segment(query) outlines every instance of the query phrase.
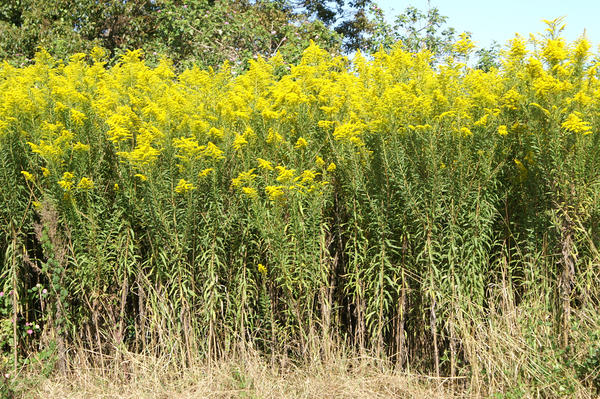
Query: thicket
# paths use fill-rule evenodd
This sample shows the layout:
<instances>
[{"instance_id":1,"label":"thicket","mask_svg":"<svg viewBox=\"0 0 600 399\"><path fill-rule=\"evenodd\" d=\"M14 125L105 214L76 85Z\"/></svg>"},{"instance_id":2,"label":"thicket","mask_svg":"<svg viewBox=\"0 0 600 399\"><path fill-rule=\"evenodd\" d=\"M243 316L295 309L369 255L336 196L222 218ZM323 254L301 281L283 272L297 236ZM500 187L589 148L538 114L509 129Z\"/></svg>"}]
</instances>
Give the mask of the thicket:
<instances>
[{"instance_id":1,"label":"thicket","mask_svg":"<svg viewBox=\"0 0 600 399\"><path fill-rule=\"evenodd\" d=\"M41 46L56 57L67 58L75 52L88 52L97 46L105 48L114 59L130 49L143 48L147 54L147 60L153 62L165 54L180 68L196 65L217 67L226 60L246 70L248 60L258 56L271 57L278 51L290 62L296 63L311 39L330 51L351 51L375 46L371 38L376 26L374 12L382 12L371 0L234 0L50 0L0 0L0 57L15 63L28 63Z\"/></svg>"},{"instance_id":2,"label":"thicket","mask_svg":"<svg viewBox=\"0 0 600 399\"><path fill-rule=\"evenodd\" d=\"M599 388L599 289L600 156L598 138L600 101L599 62L584 37L569 45L560 37L558 21L550 21L547 32L531 45L517 36L503 52L501 67L485 72L465 65L475 48L466 35L456 43L445 62L433 67L431 52L409 53L400 43L367 59L358 54L351 62L311 44L298 64L288 64L279 56L251 61L249 71L234 76L226 64L218 72L195 67L176 74L168 60L147 67L140 51L128 52L109 69L101 49L60 61L41 50L31 66L19 68L5 63L0 66L0 364L8 378L24 362L39 362L53 369L64 367L73 351L84 350L99 366L127 351L153 356L169 355L174 363L186 364L254 349L273 359L325 361L341 350L375 357L404 369L455 377L458 386L476 395L553 396L590 394Z\"/></svg>"},{"instance_id":3,"label":"thicket","mask_svg":"<svg viewBox=\"0 0 600 399\"><path fill-rule=\"evenodd\" d=\"M373 0L215 0L102 0L0 0L0 59L22 66L31 63L37 51L42 47L55 57L66 59L74 53L83 52L88 53L95 47L103 47L108 53L108 65L113 65L127 50L144 49L146 62L154 67L164 55L172 60L177 71L194 66L218 68L224 61L228 61L236 71L247 70L249 60L259 57L270 58L278 52L291 64L296 64L311 40L333 54L351 53L358 50L368 53L378 51L380 46L389 49L395 42L402 40L411 52L427 48L436 55L448 54L455 39L454 29L445 26L447 19L434 7L424 11L410 6L390 24L381 10Z\"/></svg>"}]
</instances>

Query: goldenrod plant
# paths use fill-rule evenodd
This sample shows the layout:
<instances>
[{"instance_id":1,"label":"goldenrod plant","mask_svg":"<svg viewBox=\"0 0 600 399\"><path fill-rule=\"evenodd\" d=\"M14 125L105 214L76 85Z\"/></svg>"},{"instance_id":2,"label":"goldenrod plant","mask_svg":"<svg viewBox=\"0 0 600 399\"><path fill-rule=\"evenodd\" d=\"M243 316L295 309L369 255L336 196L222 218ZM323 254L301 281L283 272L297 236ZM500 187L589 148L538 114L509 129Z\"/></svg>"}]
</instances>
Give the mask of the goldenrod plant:
<instances>
[{"instance_id":1,"label":"goldenrod plant","mask_svg":"<svg viewBox=\"0 0 600 399\"><path fill-rule=\"evenodd\" d=\"M402 369L453 377L460 390L485 397L500 392L546 397L592 392L600 383L597 338L600 327L598 288L600 232L599 61L585 37L568 44L560 35L560 21L548 21L548 32L528 39L517 36L503 49L500 67L482 71L468 66L475 48L468 35L463 35L444 62L433 64L430 51L408 52L400 41L390 50L348 60L310 44L297 64L288 64L281 56L251 61L248 71L234 76L227 62L218 70L193 67L177 74L167 58L154 67L145 64L142 51L128 51L115 66L106 67L106 54L99 48L60 61L41 49L31 66L0 65L0 366L10 377L29 356L45 352L57 368L66 367L72 348L83 348L98 365L127 351L189 364L198 358L216 359L252 348L268 358L325 359L340 348L395 364Z\"/></svg>"}]
</instances>

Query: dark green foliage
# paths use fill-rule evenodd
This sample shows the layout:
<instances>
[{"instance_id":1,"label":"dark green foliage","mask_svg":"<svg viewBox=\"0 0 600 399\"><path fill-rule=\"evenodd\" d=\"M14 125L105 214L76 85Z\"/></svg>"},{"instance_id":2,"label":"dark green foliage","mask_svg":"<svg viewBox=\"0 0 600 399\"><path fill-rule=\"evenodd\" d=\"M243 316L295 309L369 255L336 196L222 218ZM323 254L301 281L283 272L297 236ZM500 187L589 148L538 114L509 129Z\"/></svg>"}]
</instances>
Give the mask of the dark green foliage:
<instances>
[{"instance_id":1,"label":"dark green foliage","mask_svg":"<svg viewBox=\"0 0 600 399\"><path fill-rule=\"evenodd\" d=\"M0 3L0 58L16 63L28 62L41 46L59 58L67 58L75 52L89 52L95 45L109 49L111 56L119 55L127 50L143 48L151 61L166 55L181 67L197 64L204 67L219 67L225 60L244 70L248 60L258 56L269 57L279 50L287 61L296 61L311 39L325 48L336 52L340 47L340 37L319 20L310 22L304 14L295 14L289 4L278 1L262 0L256 2L225 0L216 1L200 0L129 0L125 1L107 0L12 1L4 0Z\"/></svg>"}]
</instances>

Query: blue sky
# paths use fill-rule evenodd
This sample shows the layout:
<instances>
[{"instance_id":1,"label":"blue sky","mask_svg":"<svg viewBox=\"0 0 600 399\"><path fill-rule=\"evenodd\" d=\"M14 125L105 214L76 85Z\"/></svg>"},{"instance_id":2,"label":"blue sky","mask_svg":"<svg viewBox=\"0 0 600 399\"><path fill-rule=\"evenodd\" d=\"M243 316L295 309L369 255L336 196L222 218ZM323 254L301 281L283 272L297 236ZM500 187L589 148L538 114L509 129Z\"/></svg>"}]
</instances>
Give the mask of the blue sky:
<instances>
[{"instance_id":1,"label":"blue sky","mask_svg":"<svg viewBox=\"0 0 600 399\"><path fill-rule=\"evenodd\" d=\"M499 1L479 0L430 0L431 6L440 9L440 14L448 17L447 25L455 28L458 32L467 31L472 32L472 39L480 47L489 46L494 40L503 45L518 32L527 38L530 33L543 32L546 26L541 20L546 19L550 20L562 16L566 16L565 22L567 26L563 35L568 41L572 41L581 35L586 27L586 35L593 45L592 49L597 50L600 43L600 0L503 0ZM427 10L427 0L376 0L377 4L384 10L390 22L410 4L422 10Z\"/></svg>"}]
</instances>

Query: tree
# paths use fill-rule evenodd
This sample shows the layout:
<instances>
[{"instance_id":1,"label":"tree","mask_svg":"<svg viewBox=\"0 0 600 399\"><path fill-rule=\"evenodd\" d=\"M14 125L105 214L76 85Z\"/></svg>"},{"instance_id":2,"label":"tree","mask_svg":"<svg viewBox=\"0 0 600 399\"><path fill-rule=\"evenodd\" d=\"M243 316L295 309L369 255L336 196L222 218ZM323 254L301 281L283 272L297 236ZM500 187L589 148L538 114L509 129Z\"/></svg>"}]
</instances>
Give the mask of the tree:
<instances>
[{"instance_id":1,"label":"tree","mask_svg":"<svg viewBox=\"0 0 600 399\"><path fill-rule=\"evenodd\" d=\"M158 23L159 31L151 41L143 46L168 56L178 63L198 63L205 66L218 65L226 61L243 68L249 59L259 56L270 57L279 51L287 62L293 62L299 59L304 48L308 46L310 39L316 42L322 47L333 52L339 52L342 38L320 21L309 21L306 15L294 13L292 8L286 3L278 1L257 1L223 0L219 1L193 0L183 1L162 0L160 4Z\"/></svg>"},{"instance_id":2,"label":"tree","mask_svg":"<svg viewBox=\"0 0 600 399\"><path fill-rule=\"evenodd\" d=\"M440 58L451 53L453 44L456 40L456 30L451 27L446 27L447 17L440 14L438 8L432 6L425 11L420 10L412 6L408 6L402 14L397 15L393 24L389 24L385 19L382 10L377 7L372 9L376 26L369 50L376 51L380 47L389 48L399 40L409 52L416 52L427 49L437 58Z\"/></svg>"},{"instance_id":3,"label":"tree","mask_svg":"<svg viewBox=\"0 0 600 399\"><path fill-rule=\"evenodd\" d=\"M297 60L311 39L332 52L339 52L341 43L341 37L319 20L309 20L305 14L296 13L287 1L275 0L33 0L0 0L0 58L18 63L32 59L38 48L43 47L58 58L65 58L76 52L86 52L95 46L105 47L113 57L129 49L142 48L151 60L163 54L173 59L177 66L198 63L202 66L217 66L226 60L235 65L243 67L249 59L258 56L271 56L278 50L290 61Z\"/></svg>"},{"instance_id":4,"label":"tree","mask_svg":"<svg viewBox=\"0 0 600 399\"><path fill-rule=\"evenodd\" d=\"M374 52L380 48L389 49L400 41L406 50L412 52L427 50L433 54L433 63L442 60L445 56L455 55L454 46L458 39L455 28L446 26L448 18L440 13L439 9L435 7L429 7L425 12L411 6L407 7L403 13L396 16L394 24L390 24L386 21L382 10L373 4L370 9L371 17L374 22L375 27L371 36L367 42L367 52ZM494 41L489 48L482 48L475 52L476 58L474 67L485 71L500 67L499 58L499 44ZM469 33L465 34L470 37Z\"/></svg>"},{"instance_id":5,"label":"tree","mask_svg":"<svg viewBox=\"0 0 600 399\"><path fill-rule=\"evenodd\" d=\"M145 41L153 34L155 25L153 15L157 8L156 2L149 0L28 0L0 0L0 55L3 59L22 60L31 59L39 47L44 47L50 52L60 57L65 57L75 52L86 51L98 45L113 51L118 48L134 47Z\"/></svg>"},{"instance_id":6,"label":"tree","mask_svg":"<svg viewBox=\"0 0 600 399\"><path fill-rule=\"evenodd\" d=\"M308 16L314 18L323 22L326 26L330 27L343 37L343 49L348 52L352 52L358 50L365 50L369 47L370 37L374 32L376 26L375 21L369 16L369 8L376 4L372 0L297 0L296 4L300 11Z\"/></svg>"},{"instance_id":7,"label":"tree","mask_svg":"<svg viewBox=\"0 0 600 399\"><path fill-rule=\"evenodd\" d=\"M489 48L482 48L476 51L477 59L475 66L475 68L483 70L485 72L489 72L493 68L500 68L500 45L495 41L493 41Z\"/></svg>"},{"instance_id":8,"label":"tree","mask_svg":"<svg viewBox=\"0 0 600 399\"><path fill-rule=\"evenodd\" d=\"M369 53L378 50L380 46L388 48L400 40L409 51L430 50L437 59L452 53L452 45L456 39L454 29L446 26L447 17L441 15L436 7L423 11L410 6L389 25L385 19L382 11L373 0L0 0L0 58L18 64L30 61L41 46L58 58L66 58L76 52L88 52L95 46L106 48L113 59L128 49L144 49L148 61L155 62L164 55L173 60L177 68L197 64L203 67L216 67L227 61L236 69L244 69L250 59L260 56L269 57L279 51L287 62L296 62L311 40L332 53L351 53L357 50ZM493 65L498 50L480 50L481 69L488 68Z\"/></svg>"}]
</instances>

